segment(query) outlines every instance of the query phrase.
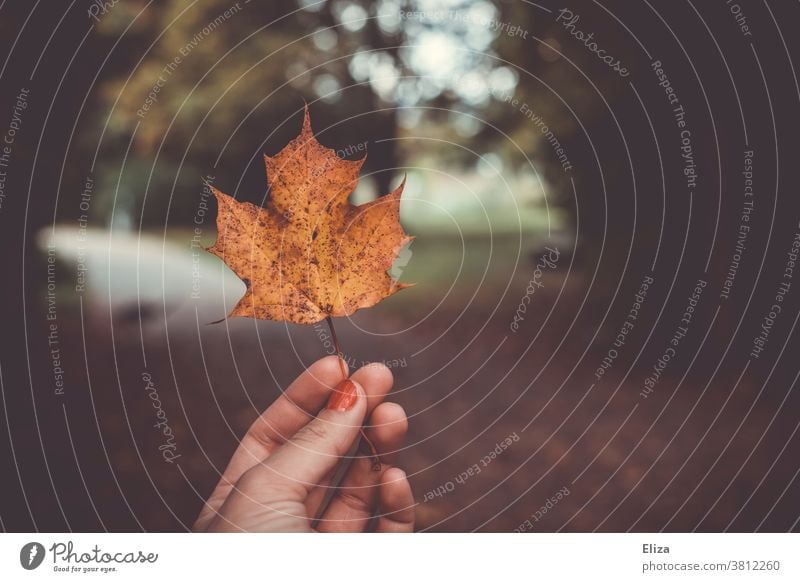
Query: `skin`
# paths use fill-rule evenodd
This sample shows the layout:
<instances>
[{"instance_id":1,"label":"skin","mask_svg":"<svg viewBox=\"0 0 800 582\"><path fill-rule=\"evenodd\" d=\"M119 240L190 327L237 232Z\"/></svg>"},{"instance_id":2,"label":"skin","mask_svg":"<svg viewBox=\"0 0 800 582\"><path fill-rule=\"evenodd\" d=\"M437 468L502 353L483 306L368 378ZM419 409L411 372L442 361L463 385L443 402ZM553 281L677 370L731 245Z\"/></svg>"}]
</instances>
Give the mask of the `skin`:
<instances>
[{"instance_id":1,"label":"skin","mask_svg":"<svg viewBox=\"0 0 800 582\"><path fill-rule=\"evenodd\" d=\"M193 526L194 531L211 532L249 531L254 532L364 532L374 516L374 530L378 532L412 532L414 527L414 499L405 473L392 465L394 454L401 446L407 431L407 419L403 408L396 404L383 402L393 383L392 373L384 365L372 364L361 368L351 376L357 396L350 409L344 411L325 409L333 390L344 380L337 357L330 356L317 361L298 377L290 386L249 428ZM315 530L310 527L341 457L347 453L367 417L367 435L379 453L382 462L381 471L373 471L371 459L361 456L355 458Z\"/></svg>"}]
</instances>

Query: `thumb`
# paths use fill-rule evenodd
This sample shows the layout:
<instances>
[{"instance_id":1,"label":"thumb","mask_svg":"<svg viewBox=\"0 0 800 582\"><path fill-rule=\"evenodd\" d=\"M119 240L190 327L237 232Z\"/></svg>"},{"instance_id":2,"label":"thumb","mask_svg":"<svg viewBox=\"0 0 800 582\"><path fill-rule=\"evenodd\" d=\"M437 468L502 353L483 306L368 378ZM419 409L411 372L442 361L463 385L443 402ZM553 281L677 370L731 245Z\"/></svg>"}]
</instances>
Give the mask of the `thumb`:
<instances>
[{"instance_id":1,"label":"thumb","mask_svg":"<svg viewBox=\"0 0 800 582\"><path fill-rule=\"evenodd\" d=\"M335 468L340 459L349 449L359 434L365 418L367 406L364 389L356 382L348 378L342 381L333 391L326 407L319 415L302 428L288 441L268 458L261 466L260 470L268 473L262 476L269 479L271 485L276 485L296 488L303 498L328 474Z\"/></svg>"}]
</instances>

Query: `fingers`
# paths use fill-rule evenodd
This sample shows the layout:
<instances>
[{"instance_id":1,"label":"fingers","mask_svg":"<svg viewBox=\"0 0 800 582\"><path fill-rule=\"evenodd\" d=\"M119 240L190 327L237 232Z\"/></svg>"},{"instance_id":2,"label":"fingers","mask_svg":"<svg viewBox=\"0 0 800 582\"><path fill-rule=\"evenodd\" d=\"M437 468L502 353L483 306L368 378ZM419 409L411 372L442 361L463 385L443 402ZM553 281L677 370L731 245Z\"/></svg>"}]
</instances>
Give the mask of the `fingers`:
<instances>
[{"instance_id":1,"label":"fingers","mask_svg":"<svg viewBox=\"0 0 800 582\"><path fill-rule=\"evenodd\" d=\"M203 531L214 518L231 492L235 483L249 470L264 462L274 451L307 424L324 405L332 391L342 380L341 370L337 357L331 356L317 361L295 380L282 396L265 411L250 427L233 456L220 481L204 507L194 526L195 531ZM391 372L382 364L368 364L354 373L352 379L364 388L367 412L373 410L383 399L392 387L393 380ZM310 515L314 516L326 490L322 487L313 490L306 500L306 506ZM318 481L326 485L336 466L335 459L327 475Z\"/></svg>"},{"instance_id":2,"label":"fingers","mask_svg":"<svg viewBox=\"0 0 800 582\"><path fill-rule=\"evenodd\" d=\"M289 387L251 426L241 441L215 489L203 509L194 526L196 530L204 530L222 504L236 481L248 470L264 460L272 450L292 436L313 417L325 404L332 389L343 379L337 356L330 356L318 360L302 373Z\"/></svg>"},{"instance_id":3,"label":"fingers","mask_svg":"<svg viewBox=\"0 0 800 582\"><path fill-rule=\"evenodd\" d=\"M366 431L368 436L378 449L383 464L391 465L398 451L404 443L408 429L408 420L403 407L395 403L383 403L376 408L370 418Z\"/></svg>"},{"instance_id":4,"label":"fingers","mask_svg":"<svg viewBox=\"0 0 800 582\"><path fill-rule=\"evenodd\" d=\"M378 516L375 532L380 533L413 533L415 518L414 499L405 472L397 468L391 468L382 475L379 491Z\"/></svg>"},{"instance_id":5,"label":"fingers","mask_svg":"<svg viewBox=\"0 0 800 582\"><path fill-rule=\"evenodd\" d=\"M357 532L364 531L374 511L382 475L388 468L387 464L395 452L402 446L408 427L406 415L402 407L392 403L383 403L376 408L370 418L367 434L377 449L384 467L383 471L373 471L373 459L366 457L359 457L354 460L327 509L321 519L317 529L322 532Z\"/></svg>"},{"instance_id":6,"label":"fingers","mask_svg":"<svg viewBox=\"0 0 800 582\"><path fill-rule=\"evenodd\" d=\"M391 371L382 364L376 363L367 365L354 372L351 378L364 387L367 397L367 404L368 416L381 403L393 386L393 377ZM328 486L335 470L321 480L320 486L312 491L306 500L306 504L309 515L316 516L321 503L329 490Z\"/></svg>"},{"instance_id":7,"label":"fingers","mask_svg":"<svg viewBox=\"0 0 800 582\"><path fill-rule=\"evenodd\" d=\"M364 387L367 394L368 406L368 413L371 413L375 408L386 396L391 389L393 384L393 376L390 370L385 365L378 363L370 363L360 368L352 374L352 379Z\"/></svg>"},{"instance_id":8,"label":"fingers","mask_svg":"<svg viewBox=\"0 0 800 582\"><path fill-rule=\"evenodd\" d=\"M294 436L260 463L243 474L212 519L208 528L214 531L310 531L310 521L304 504L308 493L339 461L340 456L346 452L360 431L366 411L366 394L361 386L348 379L339 384L329 399L327 406L317 417L297 431Z\"/></svg>"},{"instance_id":9,"label":"fingers","mask_svg":"<svg viewBox=\"0 0 800 582\"><path fill-rule=\"evenodd\" d=\"M338 409L332 410L327 408L321 411L318 416L295 433L293 437L270 455L265 462L255 467L247 473L258 474L262 486L268 488L273 487L295 496L299 500L304 502L308 494L328 473L332 471L359 434L367 409L367 398L364 389L352 379L343 383L338 389L348 392L349 396L342 397L335 392L331 397L330 403L338 404Z\"/></svg>"},{"instance_id":10,"label":"fingers","mask_svg":"<svg viewBox=\"0 0 800 582\"><path fill-rule=\"evenodd\" d=\"M327 401L332 390L344 379L339 359L335 356L328 356L317 361L302 373L289 387L251 426L247 435L260 442L265 448L272 449L285 442L314 417ZM345 372L347 367L342 360Z\"/></svg>"}]
</instances>

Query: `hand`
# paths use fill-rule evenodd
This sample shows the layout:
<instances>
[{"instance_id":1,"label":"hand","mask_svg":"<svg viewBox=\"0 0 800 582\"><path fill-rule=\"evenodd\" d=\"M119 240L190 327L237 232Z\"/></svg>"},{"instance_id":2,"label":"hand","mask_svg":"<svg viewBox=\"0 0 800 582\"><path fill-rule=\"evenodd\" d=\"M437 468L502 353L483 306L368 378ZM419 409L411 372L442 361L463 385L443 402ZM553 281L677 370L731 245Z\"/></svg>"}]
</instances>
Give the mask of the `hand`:
<instances>
[{"instance_id":1,"label":"hand","mask_svg":"<svg viewBox=\"0 0 800 582\"><path fill-rule=\"evenodd\" d=\"M372 458L359 456L354 459L315 530L323 532L363 532L375 514L375 532L412 532L414 524L414 501L405 472L390 465L394 452L400 448L407 432L407 420L404 410L396 404L382 402L392 386L393 379L388 367L373 363L356 371L345 383L337 357L331 356L315 362L256 420L242 439L219 482L193 526L194 531L309 532L340 460L359 436L365 417L369 417L366 433L380 455L381 471L374 471Z\"/></svg>"}]
</instances>

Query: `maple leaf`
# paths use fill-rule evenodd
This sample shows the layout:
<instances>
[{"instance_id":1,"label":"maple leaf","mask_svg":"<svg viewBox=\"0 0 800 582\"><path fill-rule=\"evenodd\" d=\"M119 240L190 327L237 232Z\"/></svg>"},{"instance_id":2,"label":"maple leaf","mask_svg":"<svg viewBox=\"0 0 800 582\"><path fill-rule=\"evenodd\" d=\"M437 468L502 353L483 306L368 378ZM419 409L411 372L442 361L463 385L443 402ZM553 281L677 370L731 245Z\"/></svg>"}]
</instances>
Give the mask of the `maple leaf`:
<instances>
[{"instance_id":1,"label":"maple leaf","mask_svg":"<svg viewBox=\"0 0 800 582\"><path fill-rule=\"evenodd\" d=\"M331 316L347 316L359 309L372 306L397 291L412 285L399 283L387 273L400 250L414 238L405 233L399 221L399 203L406 179L390 194L358 207L350 204L349 197L356 186L364 159L351 161L343 159L317 141L311 129L309 112L306 105L301 133L274 157L265 156L270 197L263 208L246 202L240 202L212 187L219 206L217 221L218 239L207 250L221 258L247 286L246 292L229 315L312 324Z\"/></svg>"}]
</instances>

